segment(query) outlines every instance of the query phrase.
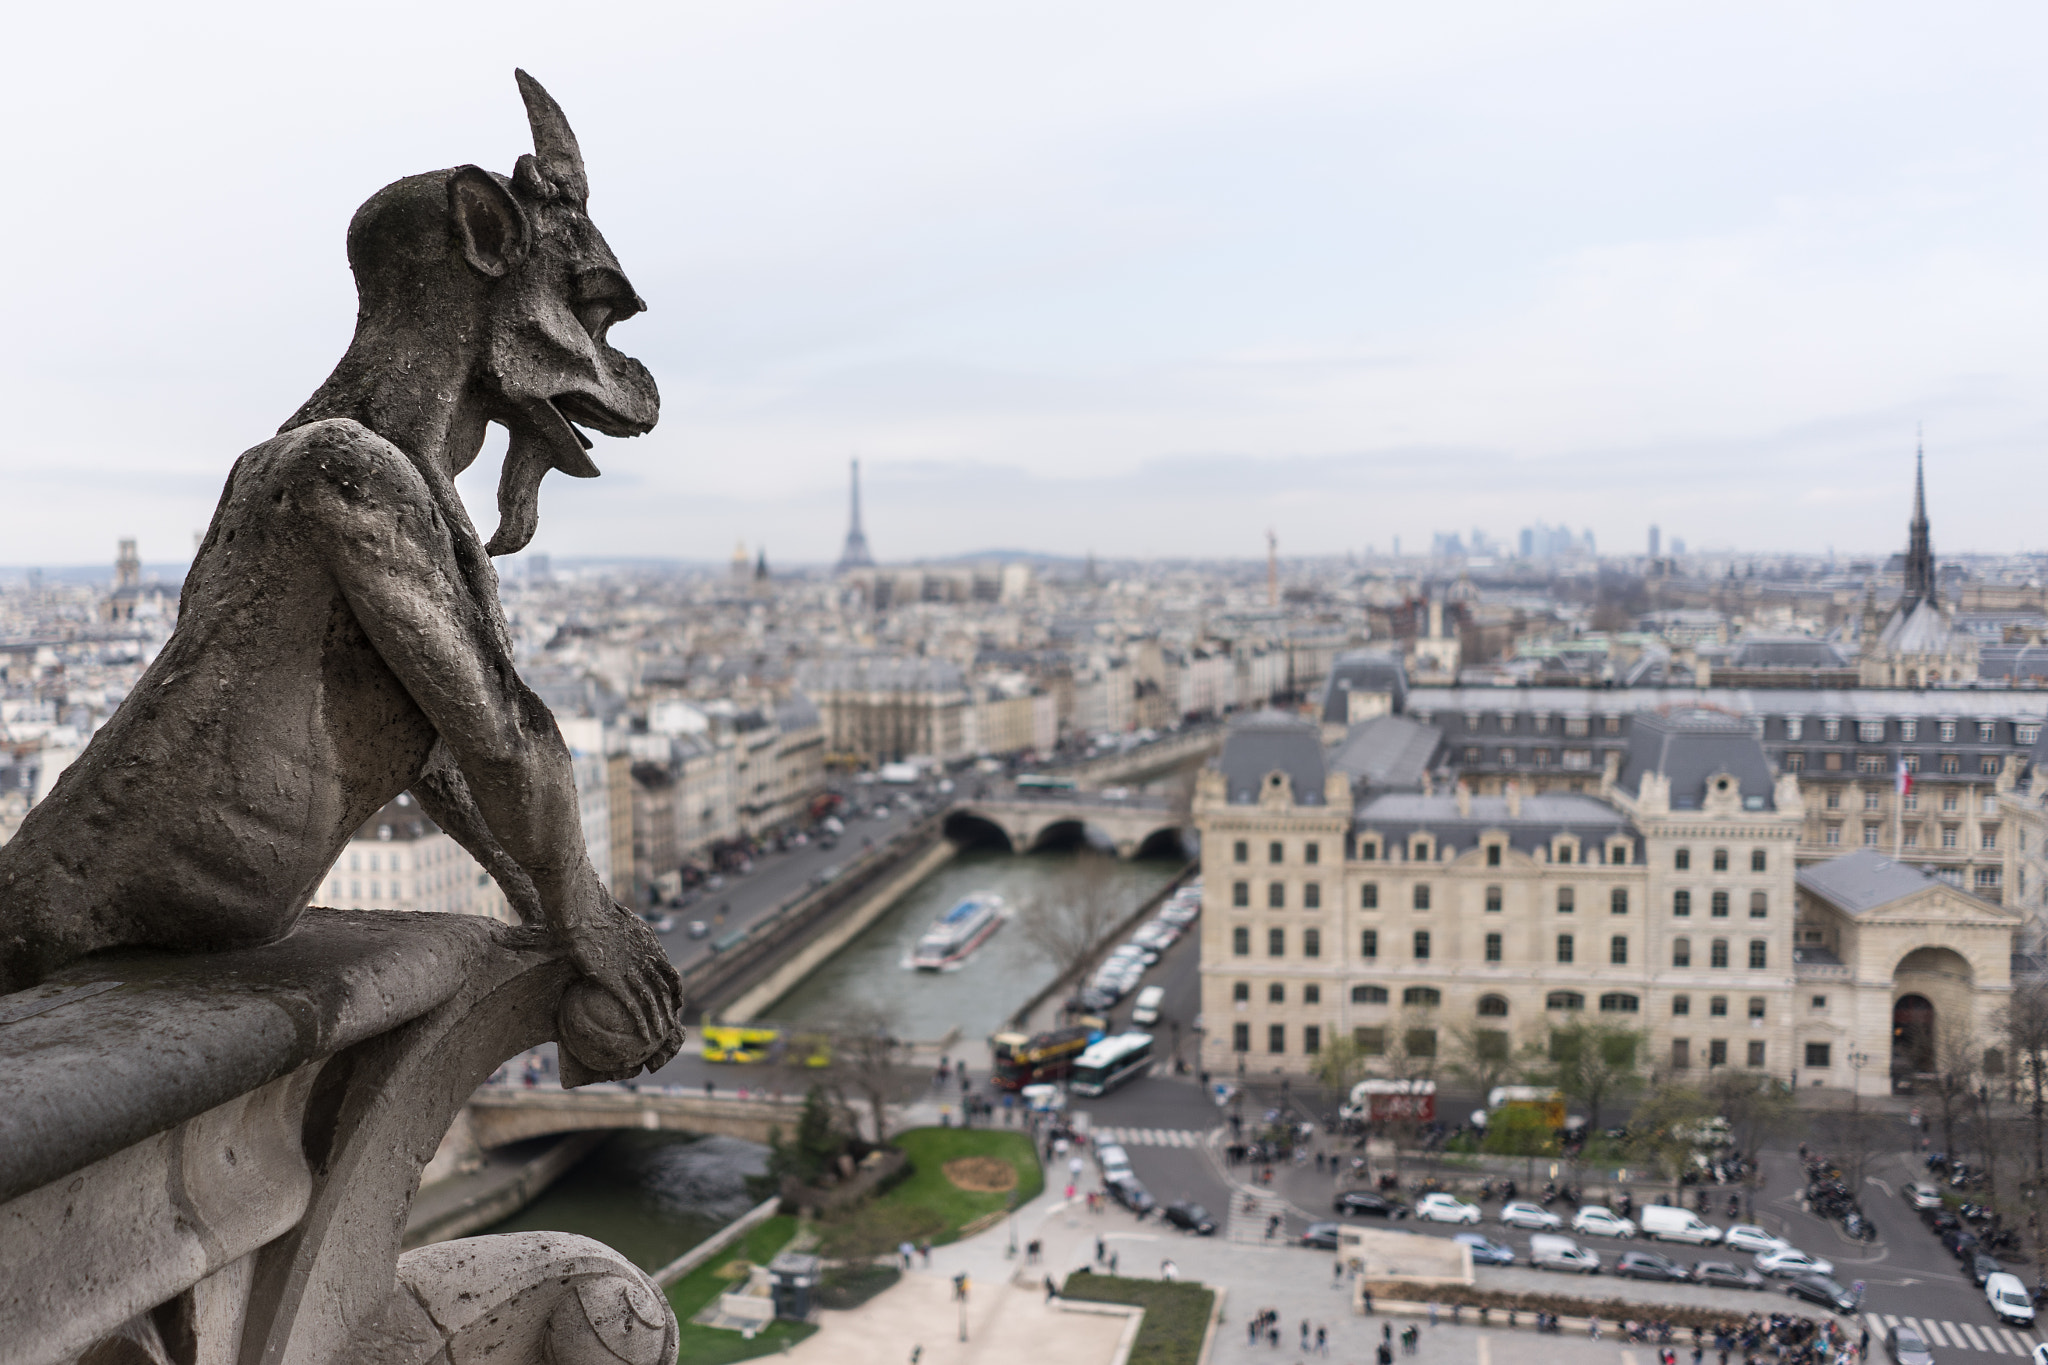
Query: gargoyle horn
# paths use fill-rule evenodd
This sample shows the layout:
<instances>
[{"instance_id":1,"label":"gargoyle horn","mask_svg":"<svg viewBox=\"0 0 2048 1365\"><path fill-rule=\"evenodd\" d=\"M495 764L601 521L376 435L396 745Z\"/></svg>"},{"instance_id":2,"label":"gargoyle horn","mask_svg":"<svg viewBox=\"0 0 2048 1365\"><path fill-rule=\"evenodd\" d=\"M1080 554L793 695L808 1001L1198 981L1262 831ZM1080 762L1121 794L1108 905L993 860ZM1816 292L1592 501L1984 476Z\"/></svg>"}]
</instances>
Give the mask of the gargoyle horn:
<instances>
[{"instance_id":1,"label":"gargoyle horn","mask_svg":"<svg viewBox=\"0 0 2048 1365\"><path fill-rule=\"evenodd\" d=\"M578 143L560 107L540 84L522 69L515 69L515 77L528 114L534 143L536 168L548 182L579 207L587 203L588 188L586 172Z\"/></svg>"}]
</instances>

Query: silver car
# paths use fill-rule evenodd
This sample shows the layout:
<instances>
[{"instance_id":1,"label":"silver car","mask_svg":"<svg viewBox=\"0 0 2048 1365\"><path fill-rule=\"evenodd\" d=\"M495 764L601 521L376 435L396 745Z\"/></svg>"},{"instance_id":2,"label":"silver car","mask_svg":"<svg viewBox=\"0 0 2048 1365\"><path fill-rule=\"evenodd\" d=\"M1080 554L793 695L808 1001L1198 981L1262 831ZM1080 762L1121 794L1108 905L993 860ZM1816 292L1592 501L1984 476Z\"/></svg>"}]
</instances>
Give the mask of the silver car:
<instances>
[{"instance_id":1,"label":"silver car","mask_svg":"<svg viewBox=\"0 0 2048 1365\"><path fill-rule=\"evenodd\" d=\"M1501 1222L1507 1226L1537 1231L1555 1231L1562 1227L1562 1218L1534 1203L1516 1200L1502 1207L1499 1217Z\"/></svg>"}]
</instances>

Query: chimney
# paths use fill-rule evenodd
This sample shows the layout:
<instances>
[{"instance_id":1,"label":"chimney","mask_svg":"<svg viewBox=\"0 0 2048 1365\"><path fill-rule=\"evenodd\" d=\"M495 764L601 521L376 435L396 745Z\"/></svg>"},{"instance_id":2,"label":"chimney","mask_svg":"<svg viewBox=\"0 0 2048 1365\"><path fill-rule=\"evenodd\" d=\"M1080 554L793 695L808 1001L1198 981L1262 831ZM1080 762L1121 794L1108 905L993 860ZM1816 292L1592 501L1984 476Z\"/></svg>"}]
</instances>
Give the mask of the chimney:
<instances>
[{"instance_id":1,"label":"chimney","mask_svg":"<svg viewBox=\"0 0 2048 1365\"><path fill-rule=\"evenodd\" d=\"M1521 795L1518 782L1511 779L1505 784L1504 791L1509 819L1519 819L1521 814Z\"/></svg>"},{"instance_id":2,"label":"chimney","mask_svg":"<svg viewBox=\"0 0 2048 1365\"><path fill-rule=\"evenodd\" d=\"M1470 788L1464 780L1460 780L1456 785L1454 793L1458 812L1461 818L1469 818L1471 814L1472 800Z\"/></svg>"}]
</instances>

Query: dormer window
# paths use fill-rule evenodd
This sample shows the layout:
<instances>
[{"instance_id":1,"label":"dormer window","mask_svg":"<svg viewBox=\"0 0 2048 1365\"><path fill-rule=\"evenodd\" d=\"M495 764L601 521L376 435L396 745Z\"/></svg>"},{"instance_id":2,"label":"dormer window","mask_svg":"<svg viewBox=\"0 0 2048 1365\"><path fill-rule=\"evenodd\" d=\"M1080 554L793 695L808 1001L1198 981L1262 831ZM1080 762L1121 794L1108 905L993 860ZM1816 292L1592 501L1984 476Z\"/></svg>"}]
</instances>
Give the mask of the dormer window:
<instances>
[{"instance_id":1,"label":"dormer window","mask_svg":"<svg viewBox=\"0 0 2048 1365\"><path fill-rule=\"evenodd\" d=\"M1376 842L1368 840L1360 843L1359 856L1361 861L1376 861L1378 853L1378 846Z\"/></svg>"},{"instance_id":2,"label":"dormer window","mask_svg":"<svg viewBox=\"0 0 2048 1365\"><path fill-rule=\"evenodd\" d=\"M1411 845L1411 860L1428 862L1431 857L1431 850L1430 841L1426 838L1416 838Z\"/></svg>"}]
</instances>

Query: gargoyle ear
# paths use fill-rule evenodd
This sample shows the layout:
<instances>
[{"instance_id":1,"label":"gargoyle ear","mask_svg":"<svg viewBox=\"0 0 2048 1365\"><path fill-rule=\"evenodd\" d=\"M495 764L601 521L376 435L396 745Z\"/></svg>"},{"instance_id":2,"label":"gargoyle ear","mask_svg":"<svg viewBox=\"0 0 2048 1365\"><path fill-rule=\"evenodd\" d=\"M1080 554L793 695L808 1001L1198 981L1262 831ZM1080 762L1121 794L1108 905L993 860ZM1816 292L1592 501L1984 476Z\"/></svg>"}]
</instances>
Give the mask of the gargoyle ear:
<instances>
[{"instance_id":1,"label":"gargoyle ear","mask_svg":"<svg viewBox=\"0 0 2048 1365\"><path fill-rule=\"evenodd\" d=\"M501 277L522 260L530 244L527 217L512 195L490 173L475 165L457 167L448 178L450 216L469 264L481 274L494 278Z\"/></svg>"}]
</instances>

